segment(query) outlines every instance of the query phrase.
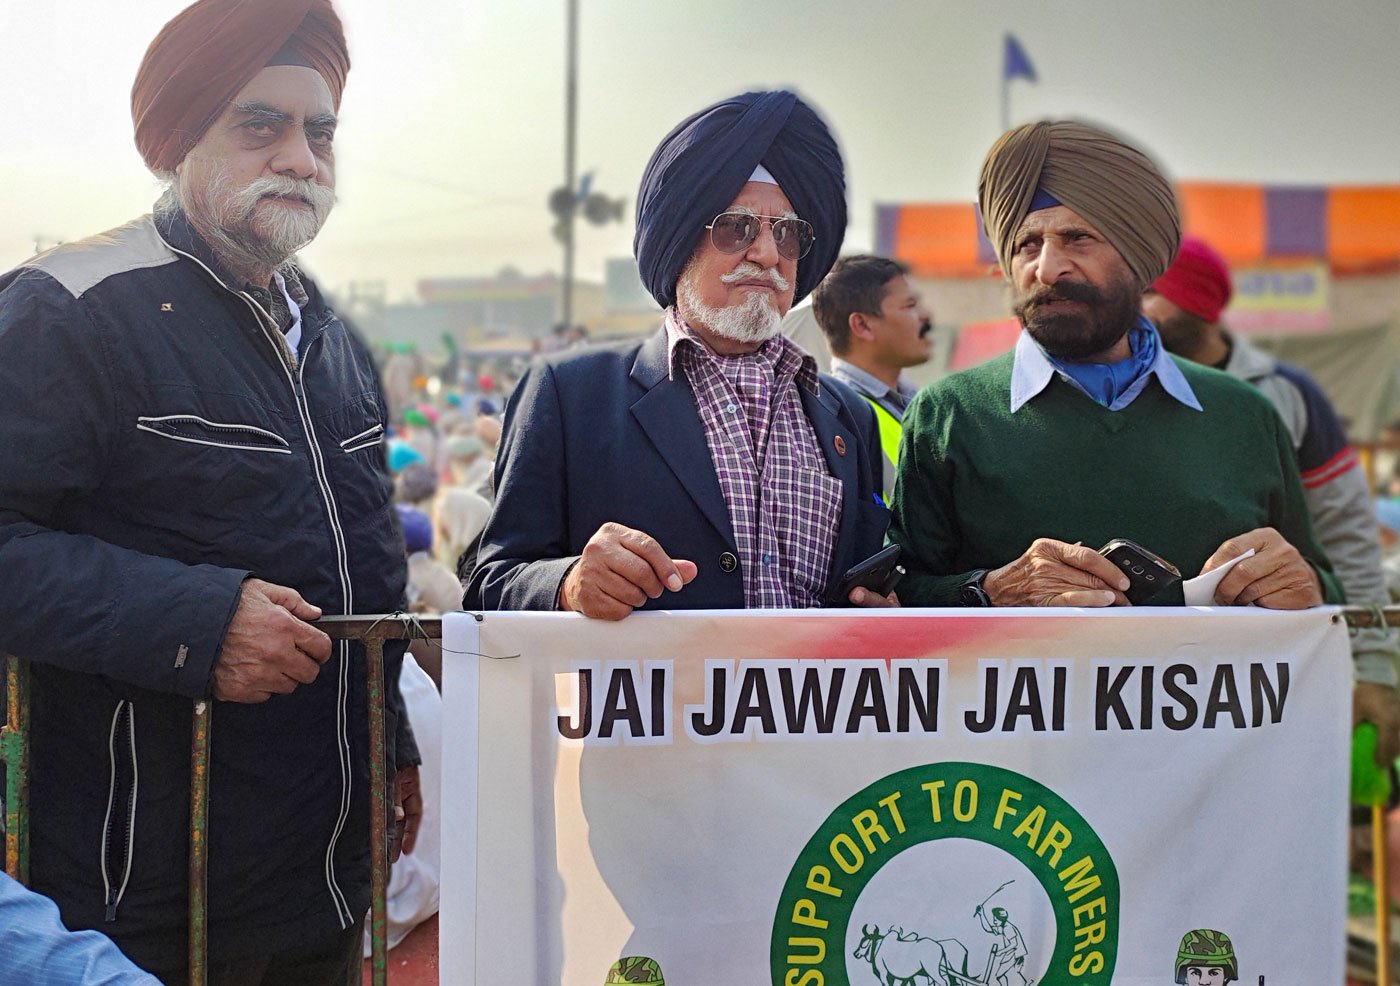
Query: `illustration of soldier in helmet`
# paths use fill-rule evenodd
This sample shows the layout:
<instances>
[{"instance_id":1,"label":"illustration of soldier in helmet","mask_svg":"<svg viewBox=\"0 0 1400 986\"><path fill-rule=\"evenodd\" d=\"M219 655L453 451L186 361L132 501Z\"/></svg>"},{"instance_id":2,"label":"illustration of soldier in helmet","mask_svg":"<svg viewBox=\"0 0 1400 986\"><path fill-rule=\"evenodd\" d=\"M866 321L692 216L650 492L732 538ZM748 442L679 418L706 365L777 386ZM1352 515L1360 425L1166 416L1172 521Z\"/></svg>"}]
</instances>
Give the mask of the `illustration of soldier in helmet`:
<instances>
[{"instance_id":1,"label":"illustration of soldier in helmet","mask_svg":"<svg viewBox=\"0 0 1400 986\"><path fill-rule=\"evenodd\" d=\"M654 959L644 956L628 956L620 959L611 967L605 980L604 986L665 986L665 981L660 966Z\"/></svg>"},{"instance_id":2,"label":"illustration of soldier in helmet","mask_svg":"<svg viewBox=\"0 0 1400 986\"><path fill-rule=\"evenodd\" d=\"M1197 929L1189 932L1182 938L1177 954L1175 966L1175 982L1181 986L1224 986L1238 979L1238 965L1231 941L1223 932L1207 929Z\"/></svg>"}]
</instances>

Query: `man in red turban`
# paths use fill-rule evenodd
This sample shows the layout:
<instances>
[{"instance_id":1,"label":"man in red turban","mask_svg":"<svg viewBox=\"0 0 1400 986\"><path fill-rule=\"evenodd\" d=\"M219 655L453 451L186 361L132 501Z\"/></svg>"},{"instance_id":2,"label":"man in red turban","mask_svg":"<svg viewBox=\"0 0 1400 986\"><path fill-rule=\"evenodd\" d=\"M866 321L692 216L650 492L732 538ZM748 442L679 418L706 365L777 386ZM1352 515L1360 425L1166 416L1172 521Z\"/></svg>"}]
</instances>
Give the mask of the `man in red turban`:
<instances>
[{"instance_id":1,"label":"man in red turban","mask_svg":"<svg viewBox=\"0 0 1400 986\"><path fill-rule=\"evenodd\" d=\"M215 702L207 837L210 982L340 984L358 976L362 921L369 903L369 787L362 648L332 641L312 623L324 613L383 613L401 608L405 583L404 551L380 443L388 418L370 356L295 263L294 251L315 237L333 202L336 115L349 64L340 23L328 0L200 0L173 19L149 47L131 94L137 146L151 169L171 182L153 214L31 259L0 279L0 390L14 401L0 443L0 650L29 660L32 671L31 871L34 888L56 900L68 928L100 928L138 963L168 982L185 981L190 700ZM412 846L418 756L397 694L399 652L390 651L384 682L405 849Z\"/></svg>"},{"instance_id":2,"label":"man in red turban","mask_svg":"<svg viewBox=\"0 0 1400 986\"><path fill-rule=\"evenodd\" d=\"M1367 479L1341 421L1322 388L1301 369L1278 360L1242 337L1224 329L1221 317L1233 294L1232 278L1225 260L1206 242L1187 235L1170 267L1151 284L1142 300L1142 312L1157 325L1163 345L1176 356L1219 369L1260 389L1279 413L1297 457L1308 512L1319 539L1352 605L1385 606L1389 597ZM1375 761L1385 767L1400 754L1400 703L1395 690L1397 647L1395 633L1378 627L1352 631L1351 642L1356 679L1353 705L1355 718L1374 723L1379 733Z\"/></svg>"}]
</instances>

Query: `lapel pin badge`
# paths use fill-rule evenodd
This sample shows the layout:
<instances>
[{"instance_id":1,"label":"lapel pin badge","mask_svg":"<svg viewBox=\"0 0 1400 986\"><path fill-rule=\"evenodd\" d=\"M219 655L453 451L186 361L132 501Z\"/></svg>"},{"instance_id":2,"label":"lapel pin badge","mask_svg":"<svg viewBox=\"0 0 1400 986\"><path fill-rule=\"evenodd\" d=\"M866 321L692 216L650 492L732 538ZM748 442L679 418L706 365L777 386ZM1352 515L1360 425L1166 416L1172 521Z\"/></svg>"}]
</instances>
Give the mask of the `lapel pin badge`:
<instances>
[{"instance_id":1,"label":"lapel pin badge","mask_svg":"<svg viewBox=\"0 0 1400 986\"><path fill-rule=\"evenodd\" d=\"M834 439L834 446L838 455L844 457L846 454L847 448L844 436L838 435Z\"/></svg>"},{"instance_id":2,"label":"lapel pin badge","mask_svg":"<svg viewBox=\"0 0 1400 986\"><path fill-rule=\"evenodd\" d=\"M163 302L160 306L160 312L173 312L173 303L169 302Z\"/></svg>"}]
</instances>

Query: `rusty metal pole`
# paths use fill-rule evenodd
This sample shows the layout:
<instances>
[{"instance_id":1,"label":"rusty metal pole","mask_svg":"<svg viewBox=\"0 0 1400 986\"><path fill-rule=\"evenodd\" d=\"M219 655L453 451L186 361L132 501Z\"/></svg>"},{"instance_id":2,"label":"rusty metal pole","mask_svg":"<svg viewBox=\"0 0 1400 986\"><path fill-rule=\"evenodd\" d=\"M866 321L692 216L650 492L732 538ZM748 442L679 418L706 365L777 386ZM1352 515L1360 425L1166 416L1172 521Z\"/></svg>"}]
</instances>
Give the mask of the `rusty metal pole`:
<instances>
[{"instance_id":1,"label":"rusty metal pole","mask_svg":"<svg viewBox=\"0 0 1400 986\"><path fill-rule=\"evenodd\" d=\"M423 618L341 616L323 618L316 623L334 639L361 639L367 644L367 700L371 753L372 973L375 986L387 984L387 925L386 894L389 867L387 822L389 803L386 781L383 642L387 639L411 639L417 634L434 640L441 637L441 619L435 616ZM28 663L13 657L6 657L7 698L5 723L0 726L0 762L6 765L5 806L5 872L12 877L27 884L29 861L28 827L29 727L30 684ZM202 986L206 981L207 955L207 861L208 790L212 703L204 699L193 704L191 756L189 878L189 961L191 986Z\"/></svg>"},{"instance_id":2,"label":"rusty metal pole","mask_svg":"<svg viewBox=\"0 0 1400 986\"><path fill-rule=\"evenodd\" d=\"M1389 868L1389 846L1384 804L1372 805L1372 840L1373 874L1376 899L1374 916L1376 925L1376 966L1377 982L1383 986L1390 986L1392 979L1390 968L1391 964ZM1400 627L1400 607L1344 607L1342 613L1349 627Z\"/></svg>"},{"instance_id":3,"label":"rusty metal pole","mask_svg":"<svg viewBox=\"0 0 1400 986\"><path fill-rule=\"evenodd\" d=\"M30 707L30 681L28 663L10 655L6 660L6 715L4 724L0 726L0 760L5 766L5 873L20 882L27 884L29 876L28 788L30 751L29 717Z\"/></svg>"},{"instance_id":4,"label":"rusty metal pole","mask_svg":"<svg viewBox=\"0 0 1400 986\"><path fill-rule=\"evenodd\" d=\"M207 837L209 758L210 753L212 704L208 699L194 702L192 722L189 850L188 961L190 986L205 986L207 967Z\"/></svg>"},{"instance_id":5,"label":"rusty metal pole","mask_svg":"<svg viewBox=\"0 0 1400 986\"><path fill-rule=\"evenodd\" d=\"M383 640L377 637L365 641L367 657L367 698L370 754L371 822L371 934L372 942L371 973L373 986L384 986L387 982L387 910L386 895L389 863L388 852L387 814L389 810L389 800L386 788L386 750L383 685L384 673Z\"/></svg>"},{"instance_id":6,"label":"rusty metal pole","mask_svg":"<svg viewBox=\"0 0 1400 986\"><path fill-rule=\"evenodd\" d=\"M379 616L325 616L313 624L336 640L359 640L366 646L367 714L369 728L371 837L371 973L374 986L385 986L387 979L387 911L386 900L389 869L387 822L390 806L386 783L387 765L384 714L384 672L383 641L388 640L410 640L416 637L441 639L441 618L437 616L407 617L402 614Z\"/></svg>"}]
</instances>

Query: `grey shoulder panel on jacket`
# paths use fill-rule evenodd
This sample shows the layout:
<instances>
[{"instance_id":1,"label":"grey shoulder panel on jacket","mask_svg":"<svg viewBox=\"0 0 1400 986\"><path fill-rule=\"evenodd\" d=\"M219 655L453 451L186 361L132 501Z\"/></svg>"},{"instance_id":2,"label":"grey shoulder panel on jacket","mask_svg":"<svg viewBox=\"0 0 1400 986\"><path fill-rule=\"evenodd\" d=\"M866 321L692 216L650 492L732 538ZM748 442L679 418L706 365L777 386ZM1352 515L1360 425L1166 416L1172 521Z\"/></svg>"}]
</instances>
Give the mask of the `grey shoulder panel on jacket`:
<instances>
[{"instance_id":1,"label":"grey shoulder panel on jacket","mask_svg":"<svg viewBox=\"0 0 1400 986\"><path fill-rule=\"evenodd\" d=\"M139 269L152 268L175 262L179 259L158 233L151 216L147 215L105 232L76 241L59 245L20 265L19 271L32 270L48 274L76 299L111 276Z\"/></svg>"}]
</instances>

